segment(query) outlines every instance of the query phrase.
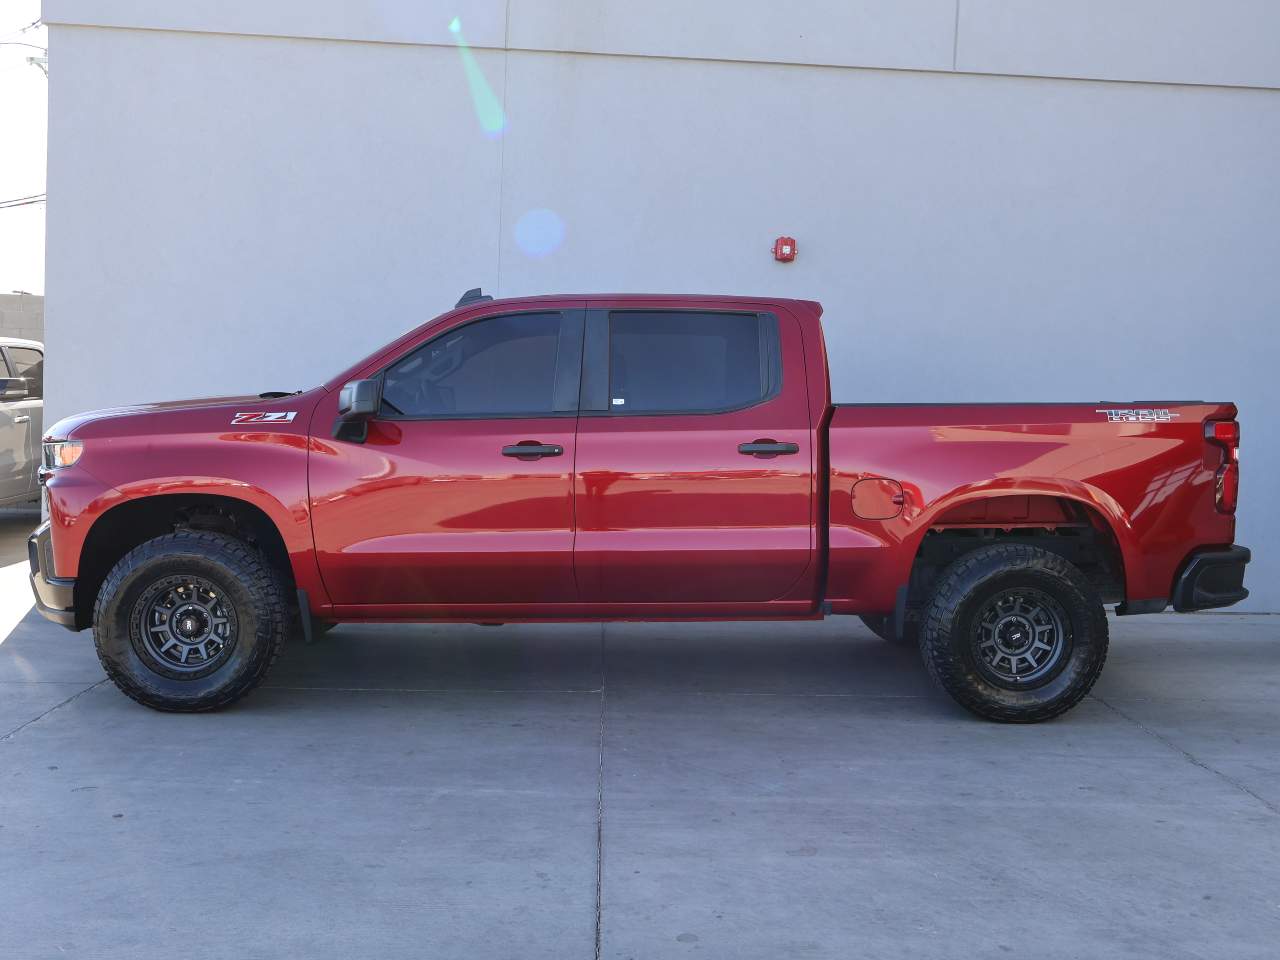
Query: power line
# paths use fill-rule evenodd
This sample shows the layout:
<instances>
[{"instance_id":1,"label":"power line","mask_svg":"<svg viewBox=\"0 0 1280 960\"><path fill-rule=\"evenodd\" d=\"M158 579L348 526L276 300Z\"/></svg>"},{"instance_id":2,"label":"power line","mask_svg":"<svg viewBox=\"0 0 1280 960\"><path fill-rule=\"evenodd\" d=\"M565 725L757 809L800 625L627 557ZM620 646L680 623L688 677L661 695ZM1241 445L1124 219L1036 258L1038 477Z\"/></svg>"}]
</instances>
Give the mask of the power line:
<instances>
[{"instance_id":1,"label":"power line","mask_svg":"<svg viewBox=\"0 0 1280 960\"><path fill-rule=\"evenodd\" d=\"M43 193L4 201L0 201L0 209L6 209L47 202L47 194Z\"/></svg>"},{"instance_id":2,"label":"power line","mask_svg":"<svg viewBox=\"0 0 1280 960\"><path fill-rule=\"evenodd\" d=\"M11 36L17 34L23 34L35 28L40 25L42 21L41 18L37 18L37 19L23 27L12 30L0 35L7 36Z\"/></svg>"}]
</instances>

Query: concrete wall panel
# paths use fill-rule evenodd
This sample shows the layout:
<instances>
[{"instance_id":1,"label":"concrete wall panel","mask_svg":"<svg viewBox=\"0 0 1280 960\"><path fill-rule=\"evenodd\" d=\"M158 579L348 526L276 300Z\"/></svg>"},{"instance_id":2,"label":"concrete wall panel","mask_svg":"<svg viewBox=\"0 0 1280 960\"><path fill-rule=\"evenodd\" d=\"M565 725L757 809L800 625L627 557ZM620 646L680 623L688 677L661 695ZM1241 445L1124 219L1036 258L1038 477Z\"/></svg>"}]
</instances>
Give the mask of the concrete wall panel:
<instances>
[{"instance_id":1,"label":"concrete wall panel","mask_svg":"<svg viewBox=\"0 0 1280 960\"><path fill-rule=\"evenodd\" d=\"M1215 85L1280 87L1280 58L1275 55L1275 39L1280 33L1280 6L1270 0L1019 0L814 0L796 5L767 0L720 0L716 2L593 0L481 0L465 4L435 0L408 3L403 0L189 0L180 4L160 0L44 0L44 18L47 23L441 45L456 42L449 24L459 16L467 42L476 47L896 68Z\"/></svg>"},{"instance_id":2,"label":"concrete wall panel","mask_svg":"<svg viewBox=\"0 0 1280 960\"><path fill-rule=\"evenodd\" d=\"M464 286L495 285L500 141L487 138L478 123L458 53L447 49L52 27L51 52L63 65L51 74L47 311L50 354L49 420L77 409L153 398L308 387L455 301ZM479 51L476 60L501 91L502 55Z\"/></svg>"},{"instance_id":3,"label":"concrete wall panel","mask_svg":"<svg viewBox=\"0 0 1280 960\"><path fill-rule=\"evenodd\" d=\"M415 0L409 4L400 0L229 0L115 0L43 0L43 18L46 23L222 33L446 45L455 42L448 26L456 15L463 19L466 41L475 46L503 47L505 28L506 0Z\"/></svg>"},{"instance_id":4,"label":"concrete wall panel","mask_svg":"<svg viewBox=\"0 0 1280 960\"><path fill-rule=\"evenodd\" d=\"M44 297L36 295L0 293L0 336L34 340L44 342Z\"/></svg>"},{"instance_id":5,"label":"concrete wall panel","mask_svg":"<svg viewBox=\"0 0 1280 960\"><path fill-rule=\"evenodd\" d=\"M686 0L653 0L644 4L622 0L511 0L509 43L514 48L660 56L950 70L952 66L956 0L814 0L804 3L780 3L775 0L738 0L732 3L691 3Z\"/></svg>"},{"instance_id":6,"label":"concrete wall panel","mask_svg":"<svg viewBox=\"0 0 1280 960\"><path fill-rule=\"evenodd\" d=\"M1271 0L1042 0L959 0L959 19L957 69L964 71L1173 83L1280 87L1280 4Z\"/></svg>"}]
</instances>

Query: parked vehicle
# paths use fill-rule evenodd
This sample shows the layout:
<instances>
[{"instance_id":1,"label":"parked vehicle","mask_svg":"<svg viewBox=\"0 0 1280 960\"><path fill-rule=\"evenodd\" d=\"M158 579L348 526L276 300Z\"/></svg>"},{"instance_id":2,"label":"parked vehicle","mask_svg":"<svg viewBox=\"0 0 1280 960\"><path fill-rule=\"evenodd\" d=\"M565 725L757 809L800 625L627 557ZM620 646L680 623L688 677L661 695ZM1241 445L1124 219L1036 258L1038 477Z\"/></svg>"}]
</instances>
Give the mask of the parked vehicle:
<instances>
[{"instance_id":1,"label":"parked vehicle","mask_svg":"<svg viewBox=\"0 0 1280 960\"><path fill-rule=\"evenodd\" d=\"M69 417L51 427L43 449L50 518L29 541L33 588L44 616L78 631L91 626L104 669L127 695L159 710L196 711L227 705L260 684L290 633L306 637L337 621L785 620L857 614L885 638L917 642L932 677L964 707L996 721L1039 721L1063 713L1086 695L1103 667L1108 645L1107 603L1123 614L1219 607L1240 601L1249 550L1233 544L1239 467L1236 407L1226 402L1103 402L1060 404L832 405L818 302L780 299L654 296L546 297L494 301L471 290L454 310L420 327L313 390L127 407Z\"/></svg>"},{"instance_id":2,"label":"parked vehicle","mask_svg":"<svg viewBox=\"0 0 1280 960\"><path fill-rule=\"evenodd\" d=\"M0 506L11 506L38 501L40 494L37 475L41 454L40 446L43 421L43 367L44 347L40 342L14 338L0 338Z\"/></svg>"}]
</instances>

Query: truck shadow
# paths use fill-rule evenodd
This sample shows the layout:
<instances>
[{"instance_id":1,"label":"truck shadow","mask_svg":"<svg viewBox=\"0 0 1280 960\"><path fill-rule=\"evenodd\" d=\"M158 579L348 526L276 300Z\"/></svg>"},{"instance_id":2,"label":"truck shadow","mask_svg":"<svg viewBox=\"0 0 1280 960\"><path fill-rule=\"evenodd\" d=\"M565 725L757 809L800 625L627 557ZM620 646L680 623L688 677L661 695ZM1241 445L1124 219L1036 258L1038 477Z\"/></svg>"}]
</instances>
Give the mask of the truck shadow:
<instances>
[{"instance_id":1,"label":"truck shadow","mask_svg":"<svg viewBox=\"0 0 1280 960\"><path fill-rule=\"evenodd\" d=\"M511 624L498 627L443 624L343 624L311 646L292 644L266 682L273 688L538 693L605 693L612 700L685 695L843 697L859 701L917 700L916 708L961 717L969 716L932 685L916 649L888 644L868 632L856 618L831 618L823 622L732 623ZM1275 617L1167 615L1111 619L1112 650L1093 697L1109 703L1235 704L1242 710L1255 705L1271 716L1280 651Z\"/></svg>"},{"instance_id":2,"label":"truck shadow","mask_svg":"<svg viewBox=\"0 0 1280 960\"><path fill-rule=\"evenodd\" d=\"M511 624L496 628L471 625L341 625L312 645L292 644L267 680L268 687L430 691L597 692L622 695L647 693L797 695L935 698L915 649L897 647L875 638L855 620L837 619L819 623L761 623Z\"/></svg>"}]
</instances>

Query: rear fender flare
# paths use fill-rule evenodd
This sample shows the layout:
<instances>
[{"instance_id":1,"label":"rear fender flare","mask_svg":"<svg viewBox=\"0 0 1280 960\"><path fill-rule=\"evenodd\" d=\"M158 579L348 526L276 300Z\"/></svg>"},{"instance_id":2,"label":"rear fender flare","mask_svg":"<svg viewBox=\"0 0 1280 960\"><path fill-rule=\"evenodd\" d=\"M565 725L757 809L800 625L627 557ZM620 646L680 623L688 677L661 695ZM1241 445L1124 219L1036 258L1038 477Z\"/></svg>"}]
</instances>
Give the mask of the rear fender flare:
<instances>
[{"instance_id":1,"label":"rear fender flare","mask_svg":"<svg viewBox=\"0 0 1280 960\"><path fill-rule=\"evenodd\" d=\"M953 508L972 502L1006 496L1040 495L1061 498L1079 503L1095 511L1108 526L1120 550L1124 571L1137 569L1141 562L1141 552L1129 518L1118 502L1104 490L1083 482L1059 478L1019 478L1015 480L987 480L957 487L920 508L911 518L912 531L908 539L909 549L905 552L913 564L925 536L938 519Z\"/></svg>"}]
</instances>

